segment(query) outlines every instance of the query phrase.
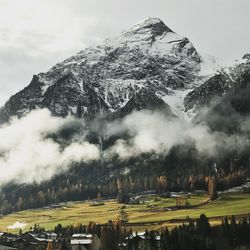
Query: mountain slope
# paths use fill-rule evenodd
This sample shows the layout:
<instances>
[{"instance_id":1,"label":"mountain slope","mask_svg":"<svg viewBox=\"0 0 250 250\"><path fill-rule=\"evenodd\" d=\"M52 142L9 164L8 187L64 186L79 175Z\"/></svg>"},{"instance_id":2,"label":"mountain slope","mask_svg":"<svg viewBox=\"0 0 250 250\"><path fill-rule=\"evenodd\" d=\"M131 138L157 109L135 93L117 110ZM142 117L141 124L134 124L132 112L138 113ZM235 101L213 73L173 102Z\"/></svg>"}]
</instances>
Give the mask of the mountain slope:
<instances>
[{"instance_id":1,"label":"mountain slope","mask_svg":"<svg viewBox=\"0 0 250 250\"><path fill-rule=\"evenodd\" d=\"M28 86L18 93L10 98L5 105L0 111L0 117L2 122L8 120L11 116L16 115L20 116L32 109L47 107L54 115L61 116L66 116L72 114L80 116L93 115L99 112L112 112L120 110L141 88L148 89L171 106L171 97L175 96L175 91L183 91L192 90L199 80L198 73L201 67L202 59L192 44L188 39L177 34L165 25L160 19L154 18L148 18L133 26L116 37L108 39L98 45L86 49L69 58L62 62L57 64L47 72L36 75ZM174 107L170 108L176 113Z\"/></svg>"},{"instance_id":2,"label":"mountain slope","mask_svg":"<svg viewBox=\"0 0 250 250\"><path fill-rule=\"evenodd\" d=\"M249 135L249 122L248 120L250 116L250 62L245 63L238 66L242 69L241 74L239 74L231 88L227 90L221 98L214 105L210 107L209 111L204 114L200 114L196 117L196 121L206 121L209 126L214 130L220 130L231 134L236 132L241 133L247 132Z\"/></svg>"},{"instance_id":3,"label":"mountain slope","mask_svg":"<svg viewBox=\"0 0 250 250\"><path fill-rule=\"evenodd\" d=\"M232 97L238 91L249 81L250 67L250 61L244 61L239 63L234 66L222 69L215 75L210 78L202 84L191 91L187 95L184 100L184 103L186 111L192 109L198 111L204 107L211 109L225 100L224 96L228 94ZM248 92L247 90L245 94Z\"/></svg>"}]
</instances>

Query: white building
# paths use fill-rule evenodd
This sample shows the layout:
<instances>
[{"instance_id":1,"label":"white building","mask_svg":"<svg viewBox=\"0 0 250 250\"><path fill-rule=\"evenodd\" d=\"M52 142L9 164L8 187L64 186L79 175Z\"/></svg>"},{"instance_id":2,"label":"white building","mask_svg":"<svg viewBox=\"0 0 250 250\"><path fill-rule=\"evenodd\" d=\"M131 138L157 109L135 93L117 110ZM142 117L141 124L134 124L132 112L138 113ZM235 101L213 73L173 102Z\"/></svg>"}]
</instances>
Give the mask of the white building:
<instances>
[{"instance_id":1,"label":"white building","mask_svg":"<svg viewBox=\"0 0 250 250\"><path fill-rule=\"evenodd\" d=\"M97 235L85 234L73 234L71 240L71 244L72 250L99 250L100 248L100 240L98 236Z\"/></svg>"}]
</instances>

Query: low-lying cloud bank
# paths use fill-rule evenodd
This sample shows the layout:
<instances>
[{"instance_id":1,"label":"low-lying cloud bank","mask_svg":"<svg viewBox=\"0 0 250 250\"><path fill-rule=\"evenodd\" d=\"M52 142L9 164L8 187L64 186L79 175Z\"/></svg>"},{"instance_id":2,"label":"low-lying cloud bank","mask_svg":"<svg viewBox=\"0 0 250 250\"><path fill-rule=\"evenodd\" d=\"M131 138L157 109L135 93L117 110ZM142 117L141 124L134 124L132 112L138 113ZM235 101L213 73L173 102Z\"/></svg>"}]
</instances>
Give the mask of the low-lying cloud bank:
<instances>
[{"instance_id":1,"label":"low-lying cloud bank","mask_svg":"<svg viewBox=\"0 0 250 250\"><path fill-rule=\"evenodd\" d=\"M195 124L191 122L168 117L162 113L158 112L145 111L135 112L129 115L119 122L108 124L108 133L111 135L116 135L126 131L130 135L129 139L124 140L122 139L116 141L115 145L110 148L105 154L107 158L113 155L117 155L122 159L126 159L130 157L139 155L143 153L153 153L166 155L173 146L187 144L195 145L197 150L201 153L203 153L209 156L215 156L219 154L235 150L240 151L244 149L248 144L247 138L241 134L228 135L222 132L218 132L212 131L205 123ZM245 120L244 125L250 124L250 122Z\"/></svg>"},{"instance_id":2,"label":"low-lying cloud bank","mask_svg":"<svg viewBox=\"0 0 250 250\"><path fill-rule=\"evenodd\" d=\"M40 182L49 179L56 174L68 170L73 162L89 162L95 160L99 160L102 156L106 160L112 160L112 157L117 156L122 160L126 160L131 157L135 157L143 153L153 153L161 155L166 155L173 146L187 144L195 145L198 151L209 156L215 156L224 152L230 152L234 150L242 150L249 146L249 141L246 136L239 134L229 136L221 132L212 132L206 124L195 124L175 118L171 118L159 112L145 111L134 112L122 119L111 122L107 124L103 123L102 125L93 123L87 129L83 120L76 119L72 117L60 118L51 116L48 110L39 110L33 111L20 119L13 119L11 122L0 127L0 185L13 181L20 183ZM126 139L117 139L114 144L103 152L100 152L100 146L92 144L87 141L86 136L88 130L94 130L96 135L105 138L112 136L117 136L126 134ZM243 133L248 123L246 119L242 126ZM68 129L73 131L70 136L67 136Z\"/></svg>"},{"instance_id":3,"label":"low-lying cloud bank","mask_svg":"<svg viewBox=\"0 0 250 250\"><path fill-rule=\"evenodd\" d=\"M83 140L79 141L73 140L64 147L46 135L55 133L63 127L73 123L72 118L60 118L52 117L48 110L40 110L34 111L20 119L13 119L10 123L0 127L0 168L1 172L0 179L0 185L13 180L21 183L32 182L34 181L39 182L50 179L51 177L59 172L66 170L72 163L81 161L88 162L99 158L99 152L98 147Z\"/></svg>"}]
</instances>

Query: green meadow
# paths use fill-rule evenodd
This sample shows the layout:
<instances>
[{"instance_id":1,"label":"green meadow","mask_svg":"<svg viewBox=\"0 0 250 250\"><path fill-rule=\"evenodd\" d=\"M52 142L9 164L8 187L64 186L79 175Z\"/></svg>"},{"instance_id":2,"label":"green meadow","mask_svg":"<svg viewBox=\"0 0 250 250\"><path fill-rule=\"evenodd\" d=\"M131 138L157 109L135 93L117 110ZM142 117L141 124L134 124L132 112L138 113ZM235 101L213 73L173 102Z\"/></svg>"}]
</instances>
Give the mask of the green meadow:
<instances>
[{"instance_id":1,"label":"green meadow","mask_svg":"<svg viewBox=\"0 0 250 250\"><path fill-rule=\"evenodd\" d=\"M98 223L104 223L110 220L116 220L120 209L122 205L130 218L126 226L136 229L134 230L142 230L146 228L159 228L163 226L173 227L174 226L185 222L187 218L196 218L203 213L208 217L213 225L221 222L221 217L234 215L238 216L250 214L250 194L246 193L228 193L224 194L221 194L218 200L206 202L209 198L205 195L193 195L188 199L189 207L176 210L168 210L169 207L175 206L176 202L174 198L161 198L155 195L146 195L140 198L144 203L137 205L124 205L120 204L115 200L105 200L104 205L94 206L89 202L71 202L63 204L58 208L48 208L32 210L26 210L10 214L0 218L0 231L5 231L16 232L20 229L8 229L8 226L12 225L17 222L25 223L27 224L23 230L23 231L28 230L36 223L48 230L53 230L55 226L59 223L65 226L72 224L74 225L78 223L87 224L91 221L94 221Z\"/></svg>"}]
</instances>

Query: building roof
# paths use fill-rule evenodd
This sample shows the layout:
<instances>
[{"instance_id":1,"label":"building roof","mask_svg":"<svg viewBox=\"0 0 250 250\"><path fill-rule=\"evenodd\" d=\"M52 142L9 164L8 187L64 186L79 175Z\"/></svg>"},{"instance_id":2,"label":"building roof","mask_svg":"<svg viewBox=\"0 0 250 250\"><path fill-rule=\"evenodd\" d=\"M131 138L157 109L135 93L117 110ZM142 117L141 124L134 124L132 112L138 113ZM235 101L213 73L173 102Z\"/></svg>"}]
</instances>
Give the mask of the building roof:
<instances>
[{"instance_id":1,"label":"building roof","mask_svg":"<svg viewBox=\"0 0 250 250\"><path fill-rule=\"evenodd\" d=\"M80 233L78 234L74 234L73 233L72 238L92 238L92 235L90 234Z\"/></svg>"},{"instance_id":2,"label":"building roof","mask_svg":"<svg viewBox=\"0 0 250 250\"><path fill-rule=\"evenodd\" d=\"M92 240L90 239L72 239L71 241L71 245L88 245L92 244Z\"/></svg>"},{"instance_id":3,"label":"building roof","mask_svg":"<svg viewBox=\"0 0 250 250\"><path fill-rule=\"evenodd\" d=\"M130 234L127 238L126 236L126 239L133 239L137 237L138 238L143 239L141 240L146 240L145 232L137 232L139 233L133 232L131 236ZM159 235L155 235L154 238L157 242L158 241L161 239L161 236Z\"/></svg>"},{"instance_id":4,"label":"building roof","mask_svg":"<svg viewBox=\"0 0 250 250\"><path fill-rule=\"evenodd\" d=\"M49 236L53 236L57 237L57 234L54 232L47 232L48 237Z\"/></svg>"},{"instance_id":5,"label":"building roof","mask_svg":"<svg viewBox=\"0 0 250 250\"><path fill-rule=\"evenodd\" d=\"M45 241L48 242L53 240L44 238L35 237L36 240L42 242L40 241Z\"/></svg>"}]
</instances>

